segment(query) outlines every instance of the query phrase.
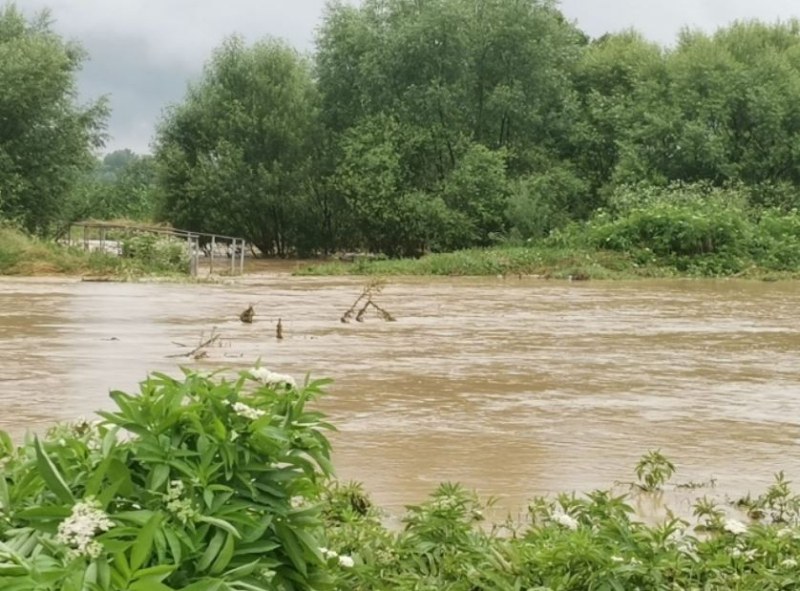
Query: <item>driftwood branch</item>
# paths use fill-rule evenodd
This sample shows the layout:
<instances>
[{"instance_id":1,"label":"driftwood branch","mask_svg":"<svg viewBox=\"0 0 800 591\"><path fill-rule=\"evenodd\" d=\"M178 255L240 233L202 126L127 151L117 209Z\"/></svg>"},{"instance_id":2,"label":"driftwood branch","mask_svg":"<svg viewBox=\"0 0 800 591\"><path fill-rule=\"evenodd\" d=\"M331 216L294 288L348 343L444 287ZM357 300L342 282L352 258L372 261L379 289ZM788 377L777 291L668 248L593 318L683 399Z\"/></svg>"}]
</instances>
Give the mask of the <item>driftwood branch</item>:
<instances>
[{"instance_id":1,"label":"driftwood branch","mask_svg":"<svg viewBox=\"0 0 800 591\"><path fill-rule=\"evenodd\" d=\"M374 302L373 296L380 294L385 285L385 281L379 279L370 281L362 290L361 294L355 300L348 310L344 313L340 319L341 323L347 323L352 319L354 315L357 322L363 322L365 314L370 306L374 308L382 319L386 321L396 321L392 314Z\"/></svg>"},{"instance_id":2,"label":"driftwood branch","mask_svg":"<svg viewBox=\"0 0 800 591\"><path fill-rule=\"evenodd\" d=\"M201 359L207 356L209 354L205 349L216 343L220 339L221 335L216 332L216 327L213 327L210 338L203 340L201 336L200 344L187 353L174 354L167 356L168 358L191 357L195 359Z\"/></svg>"}]
</instances>

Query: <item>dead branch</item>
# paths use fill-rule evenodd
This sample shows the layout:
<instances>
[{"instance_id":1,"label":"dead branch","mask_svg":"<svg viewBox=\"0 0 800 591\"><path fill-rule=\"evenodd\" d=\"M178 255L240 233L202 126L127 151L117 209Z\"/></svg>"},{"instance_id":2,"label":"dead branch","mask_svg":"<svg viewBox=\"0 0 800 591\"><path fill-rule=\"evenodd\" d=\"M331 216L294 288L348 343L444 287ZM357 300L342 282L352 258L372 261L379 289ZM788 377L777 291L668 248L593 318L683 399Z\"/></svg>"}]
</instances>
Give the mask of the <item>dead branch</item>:
<instances>
[{"instance_id":1,"label":"dead branch","mask_svg":"<svg viewBox=\"0 0 800 591\"><path fill-rule=\"evenodd\" d=\"M382 319L386 321L395 321L395 318L386 310L374 302L373 296L380 294L386 283L384 279L373 279L363 288L361 293L340 319L341 323L346 323L355 316L356 322L363 322L365 313L370 306L374 307Z\"/></svg>"},{"instance_id":2,"label":"dead branch","mask_svg":"<svg viewBox=\"0 0 800 591\"><path fill-rule=\"evenodd\" d=\"M175 354L167 356L168 358L191 357L195 359L201 359L207 356L209 354L204 350L219 340L221 336L220 334L216 332L216 326L212 330L211 336L205 340L201 340L201 343L197 347L186 353Z\"/></svg>"}]
</instances>

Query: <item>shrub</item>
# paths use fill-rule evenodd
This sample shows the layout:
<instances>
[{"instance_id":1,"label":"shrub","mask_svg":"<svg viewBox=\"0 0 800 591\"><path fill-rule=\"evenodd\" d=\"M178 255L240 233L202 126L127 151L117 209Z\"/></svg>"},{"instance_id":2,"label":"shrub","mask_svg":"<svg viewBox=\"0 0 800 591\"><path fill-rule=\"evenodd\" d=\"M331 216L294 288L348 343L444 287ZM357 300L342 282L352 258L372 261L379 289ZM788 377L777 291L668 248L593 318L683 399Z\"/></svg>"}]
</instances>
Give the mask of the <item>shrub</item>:
<instances>
[{"instance_id":1,"label":"shrub","mask_svg":"<svg viewBox=\"0 0 800 591\"><path fill-rule=\"evenodd\" d=\"M153 272L171 272L186 273L189 266L189 258L185 243L166 238L162 238L152 234L139 234L124 239L122 243L122 253L123 257L131 259L135 265Z\"/></svg>"},{"instance_id":2,"label":"shrub","mask_svg":"<svg viewBox=\"0 0 800 591\"><path fill-rule=\"evenodd\" d=\"M306 410L306 403L318 396L323 382L313 382L297 389L290 378L258 368L232 381L218 380L188 372L182 382L157 373L143 383L139 395L112 392L118 410L100 413L100 423L84 422L54 428L41 440L31 436L16 450L7 435L0 436L0 458L4 466L0 482L0 587L5 591L119 591L301 590L327 588L331 582L318 544L322 521L313 500L318 496L321 478L330 473L329 448L320 414Z\"/></svg>"}]
</instances>

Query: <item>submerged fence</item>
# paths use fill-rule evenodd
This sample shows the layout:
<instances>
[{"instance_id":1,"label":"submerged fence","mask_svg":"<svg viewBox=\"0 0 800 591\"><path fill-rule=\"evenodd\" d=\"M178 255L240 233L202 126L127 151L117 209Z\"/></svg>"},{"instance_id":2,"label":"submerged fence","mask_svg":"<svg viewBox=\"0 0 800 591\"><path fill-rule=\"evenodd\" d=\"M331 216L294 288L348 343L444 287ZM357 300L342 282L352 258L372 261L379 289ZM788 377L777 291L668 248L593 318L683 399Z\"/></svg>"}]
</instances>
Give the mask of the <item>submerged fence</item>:
<instances>
[{"instance_id":1,"label":"submerged fence","mask_svg":"<svg viewBox=\"0 0 800 591\"><path fill-rule=\"evenodd\" d=\"M208 274L215 273L215 265L218 272L228 272L232 274L243 274L246 242L243 238L163 227L98 221L83 221L70 224L66 241L69 246L82 246L87 251L97 250L122 256L124 241L133 236L145 234L154 235L168 239L185 242L189 259L189 274L197 277L201 259L208 262Z\"/></svg>"}]
</instances>

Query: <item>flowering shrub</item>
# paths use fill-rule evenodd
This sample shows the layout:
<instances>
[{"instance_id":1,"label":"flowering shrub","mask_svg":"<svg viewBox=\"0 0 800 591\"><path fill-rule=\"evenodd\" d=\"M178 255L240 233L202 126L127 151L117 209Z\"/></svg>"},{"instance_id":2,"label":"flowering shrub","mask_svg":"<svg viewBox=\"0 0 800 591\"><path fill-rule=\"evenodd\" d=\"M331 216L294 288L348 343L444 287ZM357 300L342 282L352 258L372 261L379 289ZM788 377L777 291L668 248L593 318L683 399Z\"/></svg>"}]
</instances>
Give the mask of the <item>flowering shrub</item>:
<instances>
[{"instance_id":1,"label":"flowering shrub","mask_svg":"<svg viewBox=\"0 0 800 591\"><path fill-rule=\"evenodd\" d=\"M137 396L114 392L117 411L100 413L101 421L58 426L41 439L29 438L16 450L7 435L0 436L0 589L7 591L159 591L288 590L325 589L333 585L328 558L321 553L322 523L318 506L296 499L317 499L322 479L330 473L329 448L320 414L306 410L306 403L318 396L323 382L313 382L299 389L292 378L257 368L230 382L187 372L183 381L156 374L143 383ZM336 571L352 564L349 556L337 556Z\"/></svg>"},{"instance_id":2,"label":"flowering shrub","mask_svg":"<svg viewBox=\"0 0 800 591\"><path fill-rule=\"evenodd\" d=\"M727 590L752 591L797 589L800 578L800 503L782 473L764 495L742 499L729 508L703 497L694 505L695 524L673 518L653 526L635 518L627 496L599 490L580 498L573 495L533 499L526 520L487 525L479 498L456 484L442 484L425 503L408 507L400 528L390 528L359 485L333 482L323 417L305 406L321 393L322 381L298 387L293 378L258 367L232 381L189 373L181 381L157 374L143 383L139 395L112 392L117 411L100 413L101 421L55 426L42 440L30 437L18 448L0 432L0 590L5 591L260 591L476 591ZM639 481L632 494L657 495L675 469L660 452L649 452L635 468Z\"/></svg>"},{"instance_id":3,"label":"flowering shrub","mask_svg":"<svg viewBox=\"0 0 800 591\"><path fill-rule=\"evenodd\" d=\"M747 502L751 506L782 506L781 513L750 522L733 518L733 507L722 507L702 498L694 509L698 519L695 525L673 518L652 527L636 518L628 503L629 495L616 496L601 490L580 498L563 494L554 499L537 498L530 504L528 524L511 521L491 527L482 522L481 507L474 495L455 485L442 485L425 504L409 508L403 531L387 530L382 524L382 515L364 499L354 502L361 490L353 486L331 488L326 494L326 533L331 544L352 553L356 567L337 575L337 590L358 591L389 589L400 591L482 591L514 589L537 591L666 590L729 590L752 591L797 589L800 581L800 514L782 476L766 495ZM635 486L633 495L659 494ZM648 464L655 456L651 453L642 459ZM658 465L668 460L659 455Z\"/></svg>"}]
</instances>

